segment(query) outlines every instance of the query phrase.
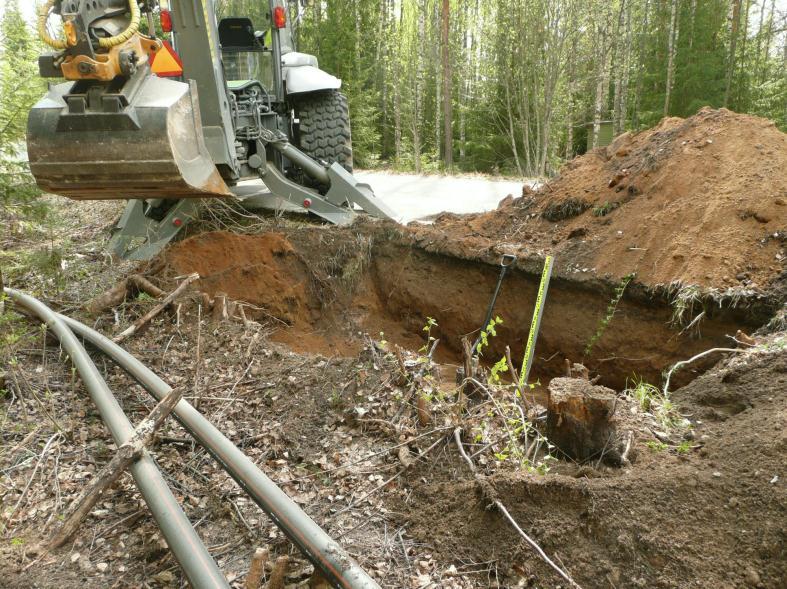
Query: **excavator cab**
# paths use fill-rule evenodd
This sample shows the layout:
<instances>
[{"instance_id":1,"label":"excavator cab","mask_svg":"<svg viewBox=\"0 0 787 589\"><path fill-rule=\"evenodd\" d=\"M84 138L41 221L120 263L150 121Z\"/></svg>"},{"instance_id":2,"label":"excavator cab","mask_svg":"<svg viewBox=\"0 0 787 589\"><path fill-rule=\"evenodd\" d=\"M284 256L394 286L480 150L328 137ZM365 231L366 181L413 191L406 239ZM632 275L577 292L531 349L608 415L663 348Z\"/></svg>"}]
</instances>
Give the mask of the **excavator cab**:
<instances>
[{"instance_id":1,"label":"excavator cab","mask_svg":"<svg viewBox=\"0 0 787 589\"><path fill-rule=\"evenodd\" d=\"M263 31L255 29L251 19L243 17L230 17L222 19L219 23L219 37L225 74L230 89L235 85L253 80L258 82L271 94L275 94L275 84L273 52L270 27Z\"/></svg>"}]
</instances>

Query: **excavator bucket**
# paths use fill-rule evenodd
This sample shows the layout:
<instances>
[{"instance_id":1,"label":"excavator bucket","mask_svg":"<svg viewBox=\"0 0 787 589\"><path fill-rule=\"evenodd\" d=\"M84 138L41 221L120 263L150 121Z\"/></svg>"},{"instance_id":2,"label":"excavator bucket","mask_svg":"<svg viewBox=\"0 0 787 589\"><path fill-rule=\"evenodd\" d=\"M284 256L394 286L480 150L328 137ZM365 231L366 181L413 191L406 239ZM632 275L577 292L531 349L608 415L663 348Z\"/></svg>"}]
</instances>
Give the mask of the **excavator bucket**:
<instances>
[{"instance_id":1,"label":"excavator bucket","mask_svg":"<svg viewBox=\"0 0 787 589\"><path fill-rule=\"evenodd\" d=\"M232 195L209 155L203 136L196 85L140 73L126 83L101 87L83 82L56 84L31 111L28 124L27 143L30 168L38 184L44 191L76 199L155 199L220 197Z\"/></svg>"}]
</instances>

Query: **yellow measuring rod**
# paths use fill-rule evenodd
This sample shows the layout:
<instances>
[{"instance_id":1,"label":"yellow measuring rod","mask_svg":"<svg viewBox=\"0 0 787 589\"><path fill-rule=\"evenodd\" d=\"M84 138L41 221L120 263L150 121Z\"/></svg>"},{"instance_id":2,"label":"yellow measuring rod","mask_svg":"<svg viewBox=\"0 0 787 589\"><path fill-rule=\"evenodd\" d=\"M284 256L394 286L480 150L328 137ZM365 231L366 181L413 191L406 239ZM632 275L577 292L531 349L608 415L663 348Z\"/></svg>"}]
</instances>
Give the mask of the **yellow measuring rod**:
<instances>
[{"instance_id":1,"label":"yellow measuring rod","mask_svg":"<svg viewBox=\"0 0 787 589\"><path fill-rule=\"evenodd\" d=\"M538 291L532 320L526 345L524 358L520 374L520 386L525 386L527 383L532 364L535 348L548 289L553 267L554 260L553 256L547 256L545 262Z\"/></svg>"}]
</instances>

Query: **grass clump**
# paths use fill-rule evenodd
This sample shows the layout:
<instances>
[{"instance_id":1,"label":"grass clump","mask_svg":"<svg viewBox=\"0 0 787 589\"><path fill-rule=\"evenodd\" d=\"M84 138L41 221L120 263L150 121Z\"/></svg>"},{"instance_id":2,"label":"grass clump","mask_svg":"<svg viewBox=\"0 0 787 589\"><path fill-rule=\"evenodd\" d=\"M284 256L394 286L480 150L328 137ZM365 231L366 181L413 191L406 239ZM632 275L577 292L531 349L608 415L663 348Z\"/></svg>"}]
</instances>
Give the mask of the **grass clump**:
<instances>
[{"instance_id":1,"label":"grass clump","mask_svg":"<svg viewBox=\"0 0 787 589\"><path fill-rule=\"evenodd\" d=\"M578 216L591 207L590 203L580 199L574 198L568 198L564 200L556 203L550 203L544 210L541 215L544 219L553 222L560 221Z\"/></svg>"},{"instance_id":2,"label":"grass clump","mask_svg":"<svg viewBox=\"0 0 787 589\"><path fill-rule=\"evenodd\" d=\"M599 206L593 208L592 212L593 216L598 217L603 217L607 215L620 206L619 203L606 201L606 202Z\"/></svg>"}]
</instances>

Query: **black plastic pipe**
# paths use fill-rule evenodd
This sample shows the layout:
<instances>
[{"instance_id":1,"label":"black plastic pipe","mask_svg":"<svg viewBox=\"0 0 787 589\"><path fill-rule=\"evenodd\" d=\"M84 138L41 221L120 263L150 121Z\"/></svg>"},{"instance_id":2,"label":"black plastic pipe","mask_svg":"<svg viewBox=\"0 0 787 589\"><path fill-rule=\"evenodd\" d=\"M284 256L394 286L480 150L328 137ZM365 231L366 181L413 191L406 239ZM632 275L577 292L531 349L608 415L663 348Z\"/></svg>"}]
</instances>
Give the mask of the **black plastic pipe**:
<instances>
[{"instance_id":1,"label":"black plastic pipe","mask_svg":"<svg viewBox=\"0 0 787 589\"><path fill-rule=\"evenodd\" d=\"M184 427L220 464L285 534L321 572L324 577L336 587L351 589L380 589L378 584L355 562L345 550L324 531L238 448L212 424L185 400L181 400L176 406L172 413ZM115 362L159 401L173 389L147 367L121 347L98 332L73 319L58 315L74 332L89 342Z\"/></svg>"},{"instance_id":2,"label":"black plastic pipe","mask_svg":"<svg viewBox=\"0 0 787 589\"><path fill-rule=\"evenodd\" d=\"M229 589L229 585L177 502L150 454L146 451L129 468L138 488L175 557L192 586L201 589ZM39 318L58 338L62 347L70 358L118 447L133 437L134 428L86 351L66 324L63 318L37 299L6 287L5 292L13 302Z\"/></svg>"}]
</instances>

